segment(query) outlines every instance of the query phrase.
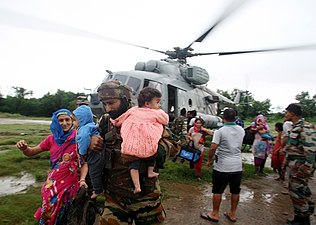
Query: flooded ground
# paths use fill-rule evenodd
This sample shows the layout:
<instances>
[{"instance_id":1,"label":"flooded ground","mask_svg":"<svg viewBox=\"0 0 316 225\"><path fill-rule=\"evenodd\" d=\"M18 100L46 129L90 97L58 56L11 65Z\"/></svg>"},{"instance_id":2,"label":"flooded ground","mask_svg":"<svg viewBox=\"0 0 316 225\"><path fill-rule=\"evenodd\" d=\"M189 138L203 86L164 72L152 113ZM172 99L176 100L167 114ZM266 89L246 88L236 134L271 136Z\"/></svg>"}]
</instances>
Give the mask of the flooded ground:
<instances>
[{"instance_id":1,"label":"flooded ground","mask_svg":"<svg viewBox=\"0 0 316 225\"><path fill-rule=\"evenodd\" d=\"M25 173L21 173L21 177L9 176L0 177L0 196L8 195L18 193L25 193L28 187L31 185L35 184L36 180L35 179L31 174Z\"/></svg>"}]
</instances>

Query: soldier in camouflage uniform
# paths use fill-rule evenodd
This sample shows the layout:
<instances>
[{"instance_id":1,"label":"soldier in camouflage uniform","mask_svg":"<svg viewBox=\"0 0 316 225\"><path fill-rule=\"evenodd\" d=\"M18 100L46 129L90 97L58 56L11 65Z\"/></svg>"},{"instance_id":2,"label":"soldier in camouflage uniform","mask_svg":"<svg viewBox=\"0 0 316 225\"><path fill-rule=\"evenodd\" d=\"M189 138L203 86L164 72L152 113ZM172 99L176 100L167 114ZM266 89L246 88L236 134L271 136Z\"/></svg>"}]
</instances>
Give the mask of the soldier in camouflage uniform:
<instances>
[{"instance_id":1,"label":"soldier in camouflage uniform","mask_svg":"<svg viewBox=\"0 0 316 225\"><path fill-rule=\"evenodd\" d=\"M174 119L173 124L174 128L173 126L172 132L178 137L181 144L182 144L186 141L187 131L187 126L186 109L184 108L183 107L180 111L180 116Z\"/></svg>"},{"instance_id":2,"label":"soldier in camouflage uniform","mask_svg":"<svg viewBox=\"0 0 316 225\"><path fill-rule=\"evenodd\" d=\"M310 179L315 163L316 141L316 134L315 127L301 118L302 112L300 105L292 103L286 109L285 120L293 122L293 127L291 132L286 141L286 161L285 165L289 167L289 192L294 208L294 219L290 221L287 221L286 225L310 225L310 217L314 212L314 203L311 191L308 185L309 177Z\"/></svg>"},{"instance_id":3,"label":"soldier in camouflage uniform","mask_svg":"<svg viewBox=\"0 0 316 225\"><path fill-rule=\"evenodd\" d=\"M101 119L99 125L103 140L100 144L100 139L91 137L91 142L90 149L99 149L102 145L105 152L106 164L104 171L105 208L100 218L100 224L105 225L131 225L133 222L137 225L146 225L163 224L165 217L165 213L161 201L161 194L159 184L157 178L148 178L146 174L147 170L145 164L141 166L139 171L141 186L141 193L133 194L134 187L128 167L128 162L124 162L121 157L121 146L122 140L120 134L120 127L114 127L109 118L115 119L128 110L131 102L131 89L125 85L120 84L118 81L111 80L101 84L98 90L99 98L103 105L107 113Z\"/></svg>"}]
</instances>

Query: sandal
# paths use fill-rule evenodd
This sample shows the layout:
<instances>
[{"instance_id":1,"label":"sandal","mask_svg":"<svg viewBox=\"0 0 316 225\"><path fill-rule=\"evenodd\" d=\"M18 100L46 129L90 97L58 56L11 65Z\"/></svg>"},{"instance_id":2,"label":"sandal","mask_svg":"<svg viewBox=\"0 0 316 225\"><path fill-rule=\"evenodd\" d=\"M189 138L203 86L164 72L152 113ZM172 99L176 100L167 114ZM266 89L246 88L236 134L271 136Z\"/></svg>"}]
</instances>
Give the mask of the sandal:
<instances>
[{"instance_id":1,"label":"sandal","mask_svg":"<svg viewBox=\"0 0 316 225\"><path fill-rule=\"evenodd\" d=\"M232 222L236 222L237 220L238 219L233 219L231 216L229 212L224 212L224 216L229 220Z\"/></svg>"},{"instance_id":2,"label":"sandal","mask_svg":"<svg viewBox=\"0 0 316 225\"><path fill-rule=\"evenodd\" d=\"M200 217L206 220L213 221L211 222L216 222L216 223L220 221L217 219L215 219L209 216L208 213L204 212L205 213L202 213L201 212Z\"/></svg>"}]
</instances>

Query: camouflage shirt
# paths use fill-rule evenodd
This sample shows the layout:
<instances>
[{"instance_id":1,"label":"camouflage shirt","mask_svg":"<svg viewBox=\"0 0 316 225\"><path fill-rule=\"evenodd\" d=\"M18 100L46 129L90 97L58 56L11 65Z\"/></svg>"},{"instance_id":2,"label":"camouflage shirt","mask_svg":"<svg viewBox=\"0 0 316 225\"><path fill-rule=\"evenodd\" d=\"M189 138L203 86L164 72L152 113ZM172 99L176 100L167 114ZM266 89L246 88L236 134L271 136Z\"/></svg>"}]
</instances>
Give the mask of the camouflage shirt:
<instances>
[{"instance_id":1,"label":"camouflage shirt","mask_svg":"<svg viewBox=\"0 0 316 225\"><path fill-rule=\"evenodd\" d=\"M173 122L174 122L174 128L173 130L174 134L181 136L185 136L187 133L187 118L184 116L180 116L176 118L175 118Z\"/></svg>"},{"instance_id":2,"label":"camouflage shirt","mask_svg":"<svg viewBox=\"0 0 316 225\"><path fill-rule=\"evenodd\" d=\"M301 118L297 123L293 125L291 132L286 141L286 156L288 160L300 158L305 158L305 165L312 168L313 167L315 162L316 146L316 133L315 126L310 123L305 121Z\"/></svg>"}]
</instances>

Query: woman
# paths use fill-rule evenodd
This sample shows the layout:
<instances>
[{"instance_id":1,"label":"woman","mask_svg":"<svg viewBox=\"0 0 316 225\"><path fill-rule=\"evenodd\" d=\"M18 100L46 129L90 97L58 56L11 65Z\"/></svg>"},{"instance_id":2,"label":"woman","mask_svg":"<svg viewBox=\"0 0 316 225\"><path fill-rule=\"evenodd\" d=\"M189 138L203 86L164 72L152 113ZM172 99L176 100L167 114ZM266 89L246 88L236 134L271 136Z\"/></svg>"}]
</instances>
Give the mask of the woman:
<instances>
[{"instance_id":1,"label":"woman","mask_svg":"<svg viewBox=\"0 0 316 225\"><path fill-rule=\"evenodd\" d=\"M268 133L271 132L267 123L264 115L260 114L256 117L255 122L250 125L250 130L255 134L255 138L253 144L251 148L252 153L255 155L257 151L258 144L262 141L262 139L261 135L265 134L269 134L269 138L270 139L274 138ZM270 145L268 139L265 139L266 149L266 153L264 158L261 158L255 157L254 162L255 160L255 165L260 165L260 170L258 171L262 174L264 174L264 172L263 171L265 166L266 160L271 151Z\"/></svg>"},{"instance_id":2,"label":"woman","mask_svg":"<svg viewBox=\"0 0 316 225\"><path fill-rule=\"evenodd\" d=\"M202 164L204 156L204 146L206 134L212 135L213 133L212 131L203 127L204 122L202 118L196 118L194 122L194 123L193 127L190 128L187 135L189 140L193 142L194 146L194 148L199 150L201 151L201 155L198 161L194 163L195 175L199 181L200 179L202 167Z\"/></svg>"},{"instance_id":3,"label":"woman","mask_svg":"<svg viewBox=\"0 0 316 225\"><path fill-rule=\"evenodd\" d=\"M53 113L52 120L50 127L52 134L47 137L38 145L34 147L29 147L27 143L23 140L17 142L16 147L20 149L25 156L33 156L45 151L50 151L50 163L51 169L48 174L47 180L42 187L41 191L42 197L42 207L37 209L34 216L40 224L50 225L57 224L63 224L66 219L66 211L70 208L73 199L79 187L78 178L78 173L79 161L76 149L76 144L75 140L76 132L73 128L73 124L70 111L66 109L61 109ZM85 173L80 175L84 177Z\"/></svg>"}]
</instances>

